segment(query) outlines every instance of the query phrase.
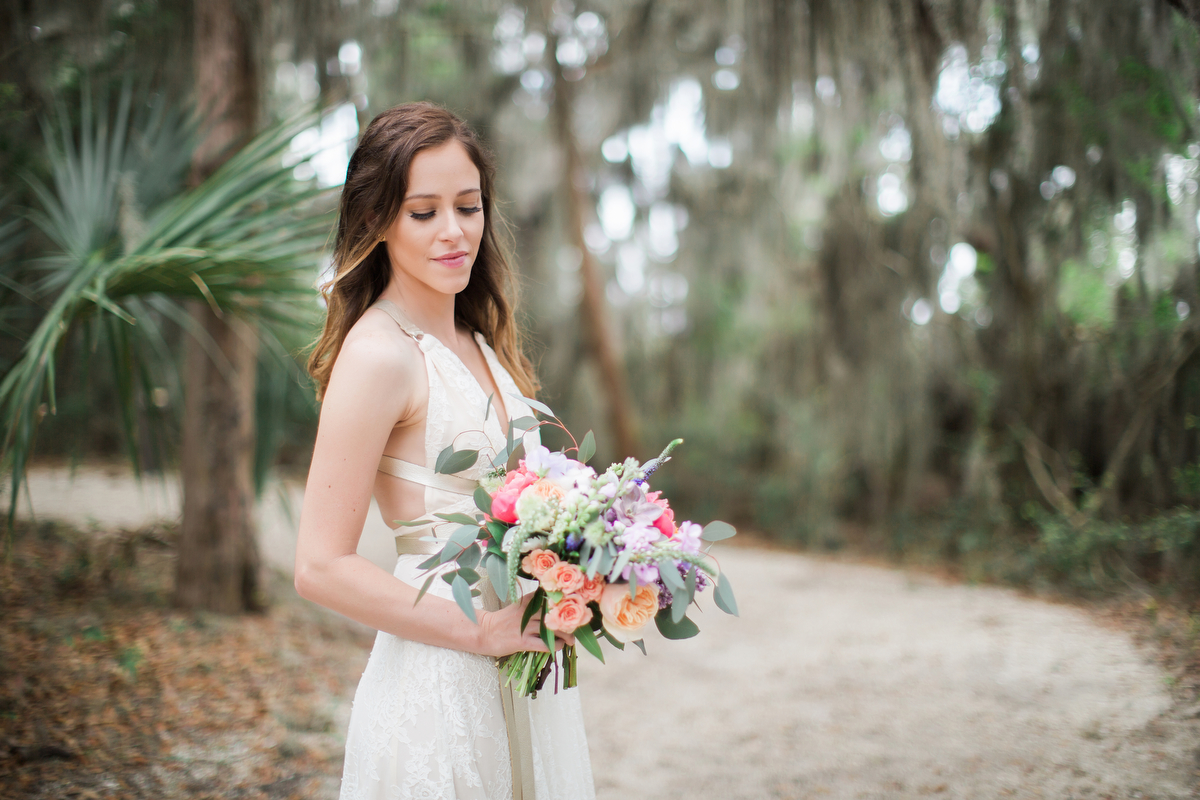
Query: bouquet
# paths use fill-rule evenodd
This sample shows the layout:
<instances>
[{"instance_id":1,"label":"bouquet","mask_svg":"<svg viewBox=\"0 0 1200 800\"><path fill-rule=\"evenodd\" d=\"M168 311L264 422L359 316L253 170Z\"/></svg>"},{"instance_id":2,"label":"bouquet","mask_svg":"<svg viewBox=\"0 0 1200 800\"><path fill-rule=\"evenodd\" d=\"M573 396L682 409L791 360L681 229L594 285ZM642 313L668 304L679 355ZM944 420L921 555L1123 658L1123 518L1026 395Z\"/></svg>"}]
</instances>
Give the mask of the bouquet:
<instances>
[{"instance_id":1,"label":"bouquet","mask_svg":"<svg viewBox=\"0 0 1200 800\"><path fill-rule=\"evenodd\" d=\"M468 618L476 620L472 597L480 593L481 567L501 600L520 600L519 577L538 582L521 623L522 629L538 614L540 634L550 652L521 652L500 659L503 680L522 695L536 695L557 665L554 634L567 634L603 663L600 637L621 650L630 641L646 653L640 634L652 618L665 639L685 639L700 631L686 613L698 594L712 587L716 605L728 614L738 615L731 585L708 552L711 543L734 536L735 529L720 520L703 527L690 521L677 522L668 500L650 487L649 479L682 440L673 440L658 457L643 464L630 457L599 474L587 464L596 449L592 431L579 443L543 403L520 397L549 421L526 417L511 421L507 447L496 455L474 494L477 514L436 515L447 521L460 523L439 552L420 565L431 572L418 594L418 603L438 574L451 585L453 597ZM563 429L574 445L556 453L540 445L529 450L511 471L505 466L520 443L513 433L548 424ZM450 449L440 455L435 470L452 473L476 462L478 451ZM576 647L563 648L562 687L576 686ZM424 520L401 525L428 524Z\"/></svg>"}]
</instances>

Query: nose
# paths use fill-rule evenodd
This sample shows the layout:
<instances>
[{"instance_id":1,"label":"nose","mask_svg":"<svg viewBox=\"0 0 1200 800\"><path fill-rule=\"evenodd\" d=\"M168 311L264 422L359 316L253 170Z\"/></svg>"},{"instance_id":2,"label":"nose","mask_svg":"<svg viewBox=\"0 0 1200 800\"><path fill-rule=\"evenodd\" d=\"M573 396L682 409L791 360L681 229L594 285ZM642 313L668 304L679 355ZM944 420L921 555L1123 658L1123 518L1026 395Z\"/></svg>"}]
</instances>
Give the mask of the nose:
<instances>
[{"instance_id":1,"label":"nose","mask_svg":"<svg viewBox=\"0 0 1200 800\"><path fill-rule=\"evenodd\" d=\"M451 208L448 213L441 215L446 222L441 231L440 238L448 242L454 242L461 238L462 234L462 230L458 221L455 209Z\"/></svg>"}]
</instances>

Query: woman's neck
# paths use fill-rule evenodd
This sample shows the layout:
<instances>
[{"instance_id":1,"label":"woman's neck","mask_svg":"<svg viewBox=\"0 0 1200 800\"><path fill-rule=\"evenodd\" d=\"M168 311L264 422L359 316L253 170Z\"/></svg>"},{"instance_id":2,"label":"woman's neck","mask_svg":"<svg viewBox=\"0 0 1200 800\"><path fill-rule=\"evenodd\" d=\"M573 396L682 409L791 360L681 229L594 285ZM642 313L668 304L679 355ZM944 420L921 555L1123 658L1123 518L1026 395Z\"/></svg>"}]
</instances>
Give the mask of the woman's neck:
<instances>
[{"instance_id":1,"label":"woman's neck","mask_svg":"<svg viewBox=\"0 0 1200 800\"><path fill-rule=\"evenodd\" d=\"M455 295L449 295L439 292L424 284L402 275L393 274L392 279L381 296L397 305L420 330L433 336L445 345L455 349L458 343L458 335L455 323Z\"/></svg>"}]
</instances>

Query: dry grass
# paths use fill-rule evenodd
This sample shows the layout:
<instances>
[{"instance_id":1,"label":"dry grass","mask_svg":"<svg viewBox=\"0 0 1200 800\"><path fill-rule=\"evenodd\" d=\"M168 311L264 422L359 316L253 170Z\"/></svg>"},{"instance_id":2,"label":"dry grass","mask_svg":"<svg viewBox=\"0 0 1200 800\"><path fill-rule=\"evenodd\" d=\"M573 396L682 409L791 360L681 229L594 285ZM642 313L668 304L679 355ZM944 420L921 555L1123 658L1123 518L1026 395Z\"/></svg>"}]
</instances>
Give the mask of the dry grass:
<instances>
[{"instance_id":1,"label":"dry grass","mask_svg":"<svg viewBox=\"0 0 1200 800\"><path fill-rule=\"evenodd\" d=\"M368 636L298 600L287 584L275 585L276 600L267 614L233 618L179 612L168 605L174 563L169 530L87 535L52 526L23 526L15 532L0 581L0 721L0 796L7 798L307 798L335 792L341 769L343 722L335 718L351 696L368 654Z\"/></svg>"}]
</instances>

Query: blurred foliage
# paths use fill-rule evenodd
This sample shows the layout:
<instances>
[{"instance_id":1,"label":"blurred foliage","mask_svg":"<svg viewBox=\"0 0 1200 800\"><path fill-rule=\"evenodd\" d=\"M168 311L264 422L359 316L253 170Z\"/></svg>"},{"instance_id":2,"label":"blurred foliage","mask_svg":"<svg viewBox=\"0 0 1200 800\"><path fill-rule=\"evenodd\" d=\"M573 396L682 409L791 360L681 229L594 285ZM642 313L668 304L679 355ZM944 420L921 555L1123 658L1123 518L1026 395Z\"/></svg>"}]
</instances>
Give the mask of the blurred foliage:
<instances>
[{"instance_id":1,"label":"blurred foliage","mask_svg":"<svg viewBox=\"0 0 1200 800\"><path fill-rule=\"evenodd\" d=\"M1190 561L1200 466L1200 294L1197 283L1200 195L1200 37L1190 21L1162 3L903 0L885 4L684 2L358 2L297 0L272 5L262 31L265 109L277 117L317 105L353 104L360 125L398 101L431 98L469 117L500 154L503 208L514 224L524 283L523 315L533 334L546 399L574 430L597 429L601 460L608 458L603 386L579 327L579 257L565 212L568 176L589 200L587 240L604 276L608 315L624 356L647 455L677 435L687 440L662 478L685 516L737 518L782 539L816 547L863 546L898 555L928 551L968 566L996 556L991 576L1028 582L1047 575L1080 586L1127 577L1177 584ZM47 156L27 134L60 96L72 107L85 75L102 86L131 71L167 97L187 92L187 3L34 4L4 16L13 50L0 72L0 164L11 203L27 204L27 185L13 179L12 165L47 176ZM274 445L305 440L316 416L294 371L287 379L260 380L260 419L283 420L260 447L263 468ZM584 170L565 177L553 105L566 96ZM26 302L3 302L5 330L29 330ZM294 444L287 457L302 465L306 449ZM0 343L0 357L13 364L12 341ZM3 228L0 248L20 231ZM273 352L296 352L300 339Z\"/></svg>"},{"instance_id":2,"label":"blurred foliage","mask_svg":"<svg viewBox=\"0 0 1200 800\"><path fill-rule=\"evenodd\" d=\"M178 370L178 332L196 337L220 366L225 358L183 305L190 299L255 321L266 346L262 361L268 402L286 400L299 368L291 352L310 333L319 313L305 272L313 272L330 223L320 189L298 185L281 157L296 133L312 124L310 117L271 126L197 187L183 191L181 178L190 163L194 126L159 102L142 115L132 109L146 107L127 84L112 107L85 90L77 125L60 105L56 121L44 123L50 182L28 176L35 203L20 213L37 236L17 277L8 284L13 296L40 312L27 315L34 326L0 384L3 452L16 496L42 417L58 415L59 363L69 348L80 375L71 405L90 415L97 398L88 395L92 371L103 374L129 461L138 469L149 451L151 466L165 466L177 420L182 388ZM270 465L281 435L279 418L267 412L260 427L261 470Z\"/></svg>"}]
</instances>

